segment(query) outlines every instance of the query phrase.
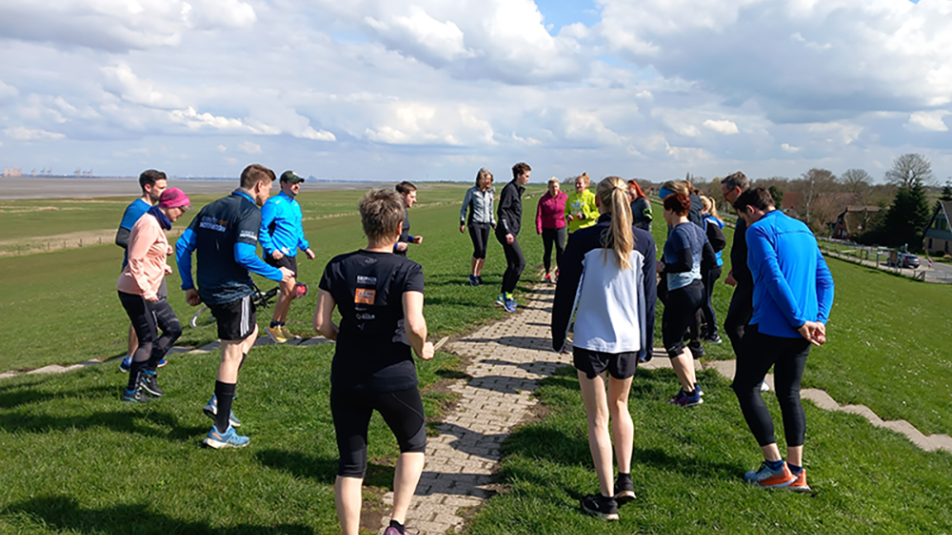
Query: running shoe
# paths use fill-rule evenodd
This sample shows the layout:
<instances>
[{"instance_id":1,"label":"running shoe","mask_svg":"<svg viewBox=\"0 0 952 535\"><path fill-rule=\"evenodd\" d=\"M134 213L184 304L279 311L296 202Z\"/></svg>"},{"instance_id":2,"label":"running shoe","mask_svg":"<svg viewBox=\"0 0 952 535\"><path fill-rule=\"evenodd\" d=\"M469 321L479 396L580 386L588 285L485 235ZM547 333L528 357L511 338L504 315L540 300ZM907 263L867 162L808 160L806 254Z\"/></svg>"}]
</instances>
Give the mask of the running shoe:
<instances>
[{"instance_id":1,"label":"running shoe","mask_svg":"<svg viewBox=\"0 0 952 535\"><path fill-rule=\"evenodd\" d=\"M614 486L614 499L619 506L632 500L636 499L633 483L630 476L624 478L619 477Z\"/></svg>"},{"instance_id":2,"label":"running shoe","mask_svg":"<svg viewBox=\"0 0 952 535\"><path fill-rule=\"evenodd\" d=\"M722 343L722 339L717 334L713 334L715 335L705 337L705 341L716 344L718 344Z\"/></svg>"},{"instance_id":3,"label":"running shoe","mask_svg":"<svg viewBox=\"0 0 952 535\"><path fill-rule=\"evenodd\" d=\"M471 286L478 286L479 284L477 277L473 275L470 275L468 279L470 287Z\"/></svg>"},{"instance_id":4,"label":"running shoe","mask_svg":"<svg viewBox=\"0 0 952 535\"><path fill-rule=\"evenodd\" d=\"M119 367L121 372L127 373L130 371L132 363L132 356L125 356L122 360Z\"/></svg>"},{"instance_id":5,"label":"running shoe","mask_svg":"<svg viewBox=\"0 0 952 535\"><path fill-rule=\"evenodd\" d=\"M267 332L272 341L278 344L283 344L287 342L287 338L285 337L281 326L277 326L273 327L269 326L265 328Z\"/></svg>"},{"instance_id":6,"label":"running shoe","mask_svg":"<svg viewBox=\"0 0 952 535\"><path fill-rule=\"evenodd\" d=\"M695 390L699 396L703 396L704 394L703 390L701 386L698 382L694 384Z\"/></svg>"},{"instance_id":7,"label":"running shoe","mask_svg":"<svg viewBox=\"0 0 952 535\"><path fill-rule=\"evenodd\" d=\"M511 313L516 311L518 305L515 300L511 299L505 299L505 303L504 308L506 311Z\"/></svg>"},{"instance_id":8,"label":"running shoe","mask_svg":"<svg viewBox=\"0 0 952 535\"><path fill-rule=\"evenodd\" d=\"M762 381L760 385L760 391L763 392L769 392L770 390L770 386L765 382L767 381Z\"/></svg>"},{"instance_id":9,"label":"running shoe","mask_svg":"<svg viewBox=\"0 0 952 535\"><path fill-rule=\"evenodd\" d=\"M142 388L138 388L135 392L131 393L125 390L121 396L121 401L129 403L147 403L152 401L152 399Z\"/></svg>"},{"instance_id":10,"label":"running shoe","mask_svg":"<svg viewBox=\"0 0 952 535\"><path fill-rule=\"evenodd\" d=\"M546 273L543 279L543 282L551 284L553 282L552 277L550 273Z\"/></svg>"},{"instance_id":11,"label":"running shoe","mask_svg":"<svg viewBox=\"0 0 952 535\"><path fill-rule=\"evenodd\" d=\"M295 336L289 329L286 325L281 325L280 328L286 340L291 340L295 338Z\"/></svg>"},{"instance_id":12,"label":"running shoe","mask_svg":"<svg viewBox=\"0 0 952 535\"><path fill-rule=\"evenodd\" d=\"M168 364L167 360L163 358L164 359L161 359L157 365L157 368L161 368L166 366Z\"/></svg>"},{"instance_id":13,"label":"running shoe","mask_svg":"<svg viewBox=\"0 0 952 535\"><path fill-rule=\"evenodd\" d=\"M747 471L744 476L745 482L758 485L764 488L781 488L788 487L796 480L785 463L779 468L775 470L769 467L765 460L757 471Z\"/></svg>"},{"instance_id":14,"label":"running shoe","mask_svg":"<svg viewBox=\"0 0 952 535\"><path fill-rule=\"evenodd\" d=\"M703 358L706 354L704 349L700 342L696 341L697 342L691 342L686 346L690 349L694 359L698 359Z\"/></svg>"},{"instance_id":15,"label":"running shoe","mask_svg":"<svg viewBox=\"0 0 952 535\"><path fill-rule=\"evenodd\" d=\"M217 396L213 395L209 402L203 409L204 414L214 420L216 420L218 409ZM233 411L230 411L229 420L230 425L234 427L240 427L241 423L234 415Z\"/></svg>"},{"instance_id":16,"label":"running shoe","mask_svg":"<svg viewBox=\"0 0 952 535\"><path fill-rule=\"evenodd\" d=\"M501 308L506 308L506 302L507 300L504 293L500 293L497 297L494 303L494 306Z\"/></svg>"},{"instance_id":17,"label":"running shoe","mask_svg":"<svg viewBox=\"0 0 952 535\"><path fill-rule=\"evenodd\" d=\"M141 388L153 396L160 397L164 395L164 390L158 387L157 382L157 374L142 373L141 378Z\"/></svg>"},{"instance_id":18,"label":"running shoe","mask_svg":"<svg viewBox=\"0 0 952 535\"><path fill-rule=\"evenodd\" d=\"M603 497L600 493L584 496L581 501L581 506L584 511L589 514L610 521L619 520L617 501L611 497Z\"/></svg>"},{"instance_id":19,"label":"running shoe","mask_svg":"<svg viewBox=\"0 0 952 535\"><path fill-rule=\"evenodd\" d=\"M233 426L229 426L225 433L220 433L214 424L202 444L215 449L230 448L236 448L243 447L250 443L250 438L238 435Z\"/></svg>"},{"instance_id":20,"label":"running shoe","mask_svg":"<svg viewBox=\"0 0 952 535\"><path fill-rule=\"evenodd\" d=\"M675 404L684 407L689 407L702 404L703 400L698 390L697 389L690 395L685 392L682 387L676 395L676 396L669 400L669 403Z\"/></svg>"},{"instance_id":21,"label":"running shoe","mask_svg":"<svg viewBox=\"0 0 952 535\"><path fill-rule=\"evenodd\" d=\"M805 468L802 468L799 474L795 476L795 480L788 486L786 488L796 491L801 492L811 492L812 490L807 483L807 479L806 472Z\"/></svg>"},{"instance_id":22,"label":"running shoe","mask_svg":"<svg viewBox=\"0 0 952 535\"><path fill-rule=\"evenodd\" d=\"M397 528L392 526L388 526L385 531L383 535L419 535L420 533L419 529L413 528L405 527L402 534Z\"/></svg>"},{"instance_id":23,"label":"running shoe","mask_svg":"<svg viewBox=\"0 0 952 535\"><path fill-rule=\"evenodd\" d=\"M477 285L481 285L483 284L483 280L482 280L481 276L476 276Z\"/></svg>"}]
</instances>

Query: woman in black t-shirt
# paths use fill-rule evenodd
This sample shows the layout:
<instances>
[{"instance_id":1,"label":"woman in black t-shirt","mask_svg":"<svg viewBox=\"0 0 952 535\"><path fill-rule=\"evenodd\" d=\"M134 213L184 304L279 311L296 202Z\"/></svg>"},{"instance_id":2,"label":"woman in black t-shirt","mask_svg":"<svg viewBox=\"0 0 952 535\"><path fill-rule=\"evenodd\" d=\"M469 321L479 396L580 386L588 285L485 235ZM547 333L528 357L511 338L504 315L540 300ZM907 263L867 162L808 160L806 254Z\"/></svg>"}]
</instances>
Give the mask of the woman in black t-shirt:
<instances>
[{"instance_id":1,"label":"woman in black t-shirt","mask_svg":"<svg viewBox=\"0 0 952 535\"><path fill-rule=\"evenodd\" d=\"M331 370L331 405L340 457L335 493L339 520L345 535L357 535L359 527L362 483L366 469L368 424L374 409L380 413L396 437L401 451L395 469L393 514L385 535L403 534L406 514L423 469L426 435L423 409L411 349L422 359L429 360L435 355L432 343L426 342L427 328L422 312L424 281L421 266L402 255L392 254L400 234L405 207L400 195L393 191L375 189L367 193L358 205L368 243L365 249L335 257L327 264L321 283L313 325L322 335L337 342ZM335 306L341 313L340 327L331 322Z\"/></svg>"}]
</instances>

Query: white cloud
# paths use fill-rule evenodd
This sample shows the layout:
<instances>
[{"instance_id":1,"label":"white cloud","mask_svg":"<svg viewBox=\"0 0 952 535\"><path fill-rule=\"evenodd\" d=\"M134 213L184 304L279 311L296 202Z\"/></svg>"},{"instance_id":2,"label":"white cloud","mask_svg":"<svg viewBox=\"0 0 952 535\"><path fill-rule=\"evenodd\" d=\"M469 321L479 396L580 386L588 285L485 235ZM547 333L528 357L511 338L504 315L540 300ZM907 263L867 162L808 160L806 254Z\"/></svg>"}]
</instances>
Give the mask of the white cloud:
<instances>
[{"instance_id":1,"label":"white cloud","mask_svg":"<svg viewBox=\"0 0 952 535\"><path fill-rule=\"evenodd\" d=\"M729 120L714 120L708 119L703 122L703 126L723 134L737 134L739 131L737 125L733 122Z\"/></svg>"},{"instance_id":2,"label":"white cloud","mask_svg":"<svg viewBox=\"0 0 952 535\"><path fill-rule=\"evenodd\" d=\"M157 91L151 81L139 79L127 64L121 63L115 66L102 68L104 79L104 88L116 94L128 102L164 109L180 108L182 104L176 96Z\"/></svg>"},{"instance_id":3,"label":"white cloud","mask_svg":"<svg viewBox=\"0 0 952 535\"><path fill-rule=\"evenodd\" d=\"M11 101L20 94L16 87L5 84L1 79L0 81L0 103L3 103L5 101Z\"/></svg>"},{"instance_id":4,"label":"white cloud","mask_svg":"<svg viewBox=\"0 0 952 535\"><path fill-rule=\"evenodd\" d=\"M947 132L949 129L942 118L951 112L944 110L928 111L921 111L912 113L907 124L908 125L916 125L926 130L940 132Z\"/></svg>"},{"instance_id":5,"label":"white cloud","mask_svg":"<svg viewBox=\"0 0 952 535\"><path fill-rule=\"evenodd\" d=\"M248 154L261 154L262 150L260 145L249 141L245 141L238 145L239 150Z\"/></svg>"},{"instance_id":6,"label":"white cloud","mask_svg":"<svg viewBox=\"0 0 952 535\"><path fill-rule=\"evenodd\" d=\"M10 138L21 141L33 141L56 140L65 138L65 134L38 129L31 129L23 127L14 127L5 129L4 132Z\"/></svg>"},{"instance_id":7,"label":"white cloud","mask_svg":"<svg viewBox=\"0 0 952 535\"><path fill-rule=\"evenodd\" d=\"M799 147L792 146L787 143L783 143L781 146L781 149L789 153L795 153L801 150Z\"/></svg>"},{"instance_id":8,"label":"white cloud","mask_svg":"<svg viewBox=\"0 0 952 535\"><path fill-rule=\"evenodd\" d=\"M319 131L315 130L311 127L307 127L302 133L296 136L308 139L323 141L336 141L336 136L331 132L323 130Z\"/></svg>"},{"instance_id":9,"label":"white cloud","mask_svg":"<svg viewBox=\"0 0 952 535\"><path fill-rule=\"evenodd\" d=\"M227 147L224 145L219 145L216 147L219 152L224 153L227 151Z\"/></svg>"},{"instance_id":10,"label":"white cloud","mask_svg":"<svg viewBox=\"0 0 952 535\"><path fill-rule=\"evenodd\" d=\"M427 13L419 6L414 5L409 8L409 16L393 16L389 22L379 21L372 17L366 17L367 24L378 32L382 37L398 46L401 42L416 45L414 52L418 55L429 56L430 60L442 61L446 62L461 58L470 58L475 56L474 52L466 48L463 33L453 21L438 21Z\"/></svg>"}]
</instances>

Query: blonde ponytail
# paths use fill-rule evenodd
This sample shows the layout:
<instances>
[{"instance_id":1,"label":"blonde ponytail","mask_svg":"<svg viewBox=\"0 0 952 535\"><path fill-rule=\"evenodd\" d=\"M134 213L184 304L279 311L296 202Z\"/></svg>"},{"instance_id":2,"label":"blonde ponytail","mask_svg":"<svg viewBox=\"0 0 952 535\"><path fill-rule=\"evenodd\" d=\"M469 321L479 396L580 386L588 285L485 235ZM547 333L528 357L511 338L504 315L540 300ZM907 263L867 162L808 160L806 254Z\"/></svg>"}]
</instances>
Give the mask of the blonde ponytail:
<instances>
[{"instance_id":1,"label":"blonde ponytail","mask_svg":"<svg viewBox=\"0 0 952 535\"><path fill-rule=\"evenodd\" d=\"M627 184L623 179L615 176L610 176L599 182L596 188L596 194L599 199L601 206L605 207L605 211L612 214L611 226L602 238L602 243L605 248L605 256L603 260L607 262L607 249L612 248L617 265L622 269L631 269L630 256L634 247L633 220L629 202L629 196Z\"/></svg>"}]
</instances>

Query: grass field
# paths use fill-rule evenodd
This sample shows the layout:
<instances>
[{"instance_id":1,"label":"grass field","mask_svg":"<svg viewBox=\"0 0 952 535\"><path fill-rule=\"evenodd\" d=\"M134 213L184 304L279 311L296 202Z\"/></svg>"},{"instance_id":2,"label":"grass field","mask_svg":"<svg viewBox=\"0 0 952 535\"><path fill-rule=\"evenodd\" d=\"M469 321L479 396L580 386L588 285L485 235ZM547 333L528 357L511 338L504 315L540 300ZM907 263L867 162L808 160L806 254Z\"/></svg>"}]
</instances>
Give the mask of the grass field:
<instances>
[{"instance_id":1,"label":"grass field","mask_svg":"<svg viewBox=\"0 0 952 535\"><path fill-rule=\"evenodd\" d=\"M666 403L676 379L671 370L639 371L633 383L630 405L635 424L632 474L638 499L620 508L621 522L607 523L580 513L579 498L599 489L588 446L586 418L575 372L565 367L544 381L537 395L549 412L541 421L521 428L505 441L501 476L508 490L490 500L475 516L468 532L474 535L680 533L823 534L882 533L931 534L952 532L952 454L921 452L901 435L871 426L861 417L818 410L808 402L805 407L808 424L805 461L813 494L803 496L786 490L767 491L749 486L741 481L744 471L756 468L762 459L758 447L746 427L728 382L713 372L704 372L705 404L689 411ZM768 406L779 423L779 407L769 395Z\"/></svg>"},{"instance_id":2,"label":"grass field","mask_svg":"<svg viewBox=\"0 0 952 535\"><path fill-rule=\"evenodd\" d=\"M0 382L0 533L336 533L332 487L337 454L327 403L331 345L306 348L267 347L254 350L244 371L235 408L253 442L250 448L221 455L196 447L212 423L199 412L210 394L218 353L173 356L160 377L167 397L150 406L130 407L117 402L126 377L109 365L58 376L21 376ZM539 395L549 413L543 420L520 430L509 440L502 475L510 491L495 498L475 517L471 533L676 533L721 531L739 533L952 532L952 455L922 452L898 434L873 427L858 417L820 412L808 404L807 464L816 494L809 496L762 492L742 485L740 475L760 461L726 380L704 372L705 404L690 412L666 404L676 380L670 372L638 372L631 397L636 426L634 478L639 499L622 509L623 522L609 526L578 514L578 497L596 490L577 382L571 369L564 369L546 381ZM825 347L812 350L803 385L824 388L842 403L864 403L885 418L905 418L925 432L952 432L952 365L945 349L952 318L952 288L915 282L840 261L829 260L838 289ZM105 245L0 259L0 311L5 327L0 343L0 372L124 354L127 320L114 291L120 260L118 247ZM423 205L410 211L414 234L424 235L424 245L411 248L410 257L422 263L426 274L426 313L432 337L464 331L502 315L491 307L505 265L500 246L492 239L482 288L465 286L471 248L468 236L458 233L458 203L464 189L448 187L420 193ZM293 304L289 324L294 332L309 334L318 280L329 257L364 246L357 216L321 217L353 210L360 192L341 192L305 199L305 230L319 258L300 262L301 280L311 285L312 294ZM389 488L396 447L381 421L373 420L369 502ZM422 384L460 376L457 358L445 354L419 368ZM541 244L530 223L537 200L528 198L521 242L530 267L541 263ZM426 411L431 418L451 399L439 388L429 388ZM215 339L214 329L186 330L180 344L201 345ZM170 302L183 321L192 314L172 275ZM720 282L714 298L720 324L726 311L731 290ZM707 346L710 358L733 358L726 342ZM661 246L664 228L659 216L653 233ZM62 232L61 223L50 223L50 232ZM536 273L527 268L524 287ZM258 318L262 326L270 316L265 310Z\"/></svg>"}]
</instances>

